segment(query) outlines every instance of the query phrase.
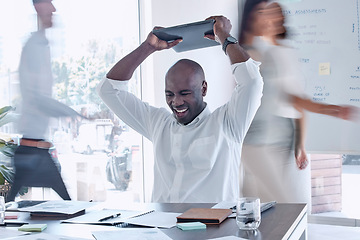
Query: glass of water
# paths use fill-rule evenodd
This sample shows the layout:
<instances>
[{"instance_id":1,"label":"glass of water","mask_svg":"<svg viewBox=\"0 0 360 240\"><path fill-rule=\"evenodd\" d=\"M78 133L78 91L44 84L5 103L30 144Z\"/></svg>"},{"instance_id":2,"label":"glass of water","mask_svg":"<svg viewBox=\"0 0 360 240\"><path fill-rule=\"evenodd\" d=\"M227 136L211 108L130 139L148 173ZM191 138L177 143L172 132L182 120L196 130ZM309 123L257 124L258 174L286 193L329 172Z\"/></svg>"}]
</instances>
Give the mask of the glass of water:
<instances>
[{"instance_id":1,"label":"glass of water","mask_svg":"<svg viewBox=\"0 0 360 240\"><path fill-rule=\"evenodd\" d=\"M4 224L5 214L5 204L4 197L2 196L0 196L0 225Z\"/></svg>"},{"instance_id":2,"label":"glass of water","mask_svg":"<svg viewBox=\"0 0 360 240\"><path fill-rule=\"evenodd\" d=\"M240 198L237 203L236 210L236 222L238 226L241 230L256 230L259 226L261 221L260 200L259 198L251 197L243 197L245 198Z\"/></svg>"}]
</instances>

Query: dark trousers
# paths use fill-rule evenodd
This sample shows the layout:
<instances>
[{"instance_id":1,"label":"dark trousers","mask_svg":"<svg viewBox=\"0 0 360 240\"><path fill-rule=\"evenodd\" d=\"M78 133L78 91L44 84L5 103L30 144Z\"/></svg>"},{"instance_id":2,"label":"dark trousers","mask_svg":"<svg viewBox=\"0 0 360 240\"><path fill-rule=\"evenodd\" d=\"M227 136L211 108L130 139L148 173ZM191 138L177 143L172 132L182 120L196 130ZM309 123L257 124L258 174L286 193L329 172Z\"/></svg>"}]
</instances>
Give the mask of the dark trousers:
<instances>
[{"instance_id":1,"label":"dark trousers","mask_svg":"<svg viewBox=\"0 0 360 240\"><path fill-rule=\"evenodd\" d=\"M14 160L15 173L14 180L9 194L6 201L14 201L15 197L19 191L22 186L29 187L48 187L53 189L62 199L67 200L71 200L61 176L59 171L49 153L49 149L42 149L34 147L23 146L19 146L15 152L13 162Z\"/></svg>"}]
</instances>

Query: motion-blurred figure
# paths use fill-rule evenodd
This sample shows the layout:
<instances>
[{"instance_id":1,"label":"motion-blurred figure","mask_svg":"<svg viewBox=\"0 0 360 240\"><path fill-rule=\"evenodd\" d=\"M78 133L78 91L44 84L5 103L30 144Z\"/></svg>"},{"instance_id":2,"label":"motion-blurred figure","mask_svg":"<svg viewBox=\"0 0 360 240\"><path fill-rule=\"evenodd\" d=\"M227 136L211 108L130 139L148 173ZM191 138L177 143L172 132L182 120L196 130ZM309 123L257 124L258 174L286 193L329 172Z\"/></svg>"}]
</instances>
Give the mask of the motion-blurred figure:
<instances>
[{"instance_id":1,"label":"motion-blurred figure","mask_svg":"<svg viewBox=\"0 0 360 240\"><path fill-rule=\"evenodd\" d=\"M300 69L296 62L296 58L292 48L286 46L284 42L286 35L285 21L280 4L266 0L247 0L245 4L240 35L240 42L253 58L261 62L260 70L264 80L264 87L262 103L246 136L242 153L242 169L243 173L242 192L243 196L255 196L260 197L262 201L295 202L310 202L310 169L305 170L308 164L308 160L305 149L304 110L332 116L344 119L350 119L354 110L354 107L331 105L313 102L305 96L302 85Z\"/></svg>"},{"instance_id":2,"label":"motion-blurred figure","mask_svg":"<svg viewBox=\"0 0 360 240\"><path fill-rule=\"evenodd\" d=\"M20 88L22 96L22 107L21 116L19 122L19 128L20 132L23 136L20 142L20 145L15 152L14 157L15 177L7 201L13 201L21 186L36 187L48 187L53 188L64 200L71 200L59 171L49 153L52 143L45 141L45 137L49 122L50 117L72 116L73 117L82 117L73 110L65 105L52 99L52 91L53 79L51 70L50 55L50 51L47 39L45 35L45 30L53 26L52 15L56 10L51 0L33 0L34 7L37 13L39 23L37 32L34 32L23 47L19 68L19 72Z\"/></svg>"}]
</instances>

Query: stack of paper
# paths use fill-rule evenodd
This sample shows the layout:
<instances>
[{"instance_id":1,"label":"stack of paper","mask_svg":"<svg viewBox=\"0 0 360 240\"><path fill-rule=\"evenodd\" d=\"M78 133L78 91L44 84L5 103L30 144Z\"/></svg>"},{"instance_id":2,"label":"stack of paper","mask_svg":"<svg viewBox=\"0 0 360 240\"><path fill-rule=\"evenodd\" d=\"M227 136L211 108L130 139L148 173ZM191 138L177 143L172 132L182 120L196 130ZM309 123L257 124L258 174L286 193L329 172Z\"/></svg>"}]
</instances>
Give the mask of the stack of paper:
<instances>
[{"instance_id":1,"label":"stack of paper","mask_svg":"<svg viewBox=\"0 0 360 240\"><path fill-rule=\"evenodd\" d=\"M32 216L51 217L60 217L67 218L83 214L85 213L85 209L90 207L94 205L94 203L82 201L55 200L53 201L49 201L32 206L23 208L20 208L19 211L28 212L30 212Z\"/></svg>"}]
</instances>

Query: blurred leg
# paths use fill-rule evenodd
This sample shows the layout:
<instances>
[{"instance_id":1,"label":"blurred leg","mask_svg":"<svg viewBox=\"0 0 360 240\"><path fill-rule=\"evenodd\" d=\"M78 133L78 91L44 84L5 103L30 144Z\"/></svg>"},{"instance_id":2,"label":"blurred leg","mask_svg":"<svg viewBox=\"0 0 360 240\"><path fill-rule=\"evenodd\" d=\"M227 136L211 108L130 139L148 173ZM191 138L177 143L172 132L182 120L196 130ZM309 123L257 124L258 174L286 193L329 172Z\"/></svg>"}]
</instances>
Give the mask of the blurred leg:
<instances>
[{"instance_id":1,"label":"blurred leg","mask_svg":"<svg viewBox=\"0 0 360 240\"><path fill-rule=\"evenodd\" d=\"M71 200L67 190L60 173L49 153L48 150L42 150L40 151L41 159L41 163L39 167L39 171L36 177L38 178L39 184L40 186L52 188L62 199L67 200Z\"/></svg>"},{"instance_id":2,"label":"blurred leg","mask_svg":"<svg viewBox=\"0 0 360 240\"><path fill-rule=\"evenodd\" d=\"M64 183L61 177L60 173L47 149L39 149L37 148L20 146L16 151L14 156L14 160L15 174L14 181L12 185L10 193L8 196L7 201L13 201L16 195L19 191L22 186L33 187L46 187L53 188L55 192L57 192L62 199L67 200L71 200Z\"/></svg>"}]
</instances>

